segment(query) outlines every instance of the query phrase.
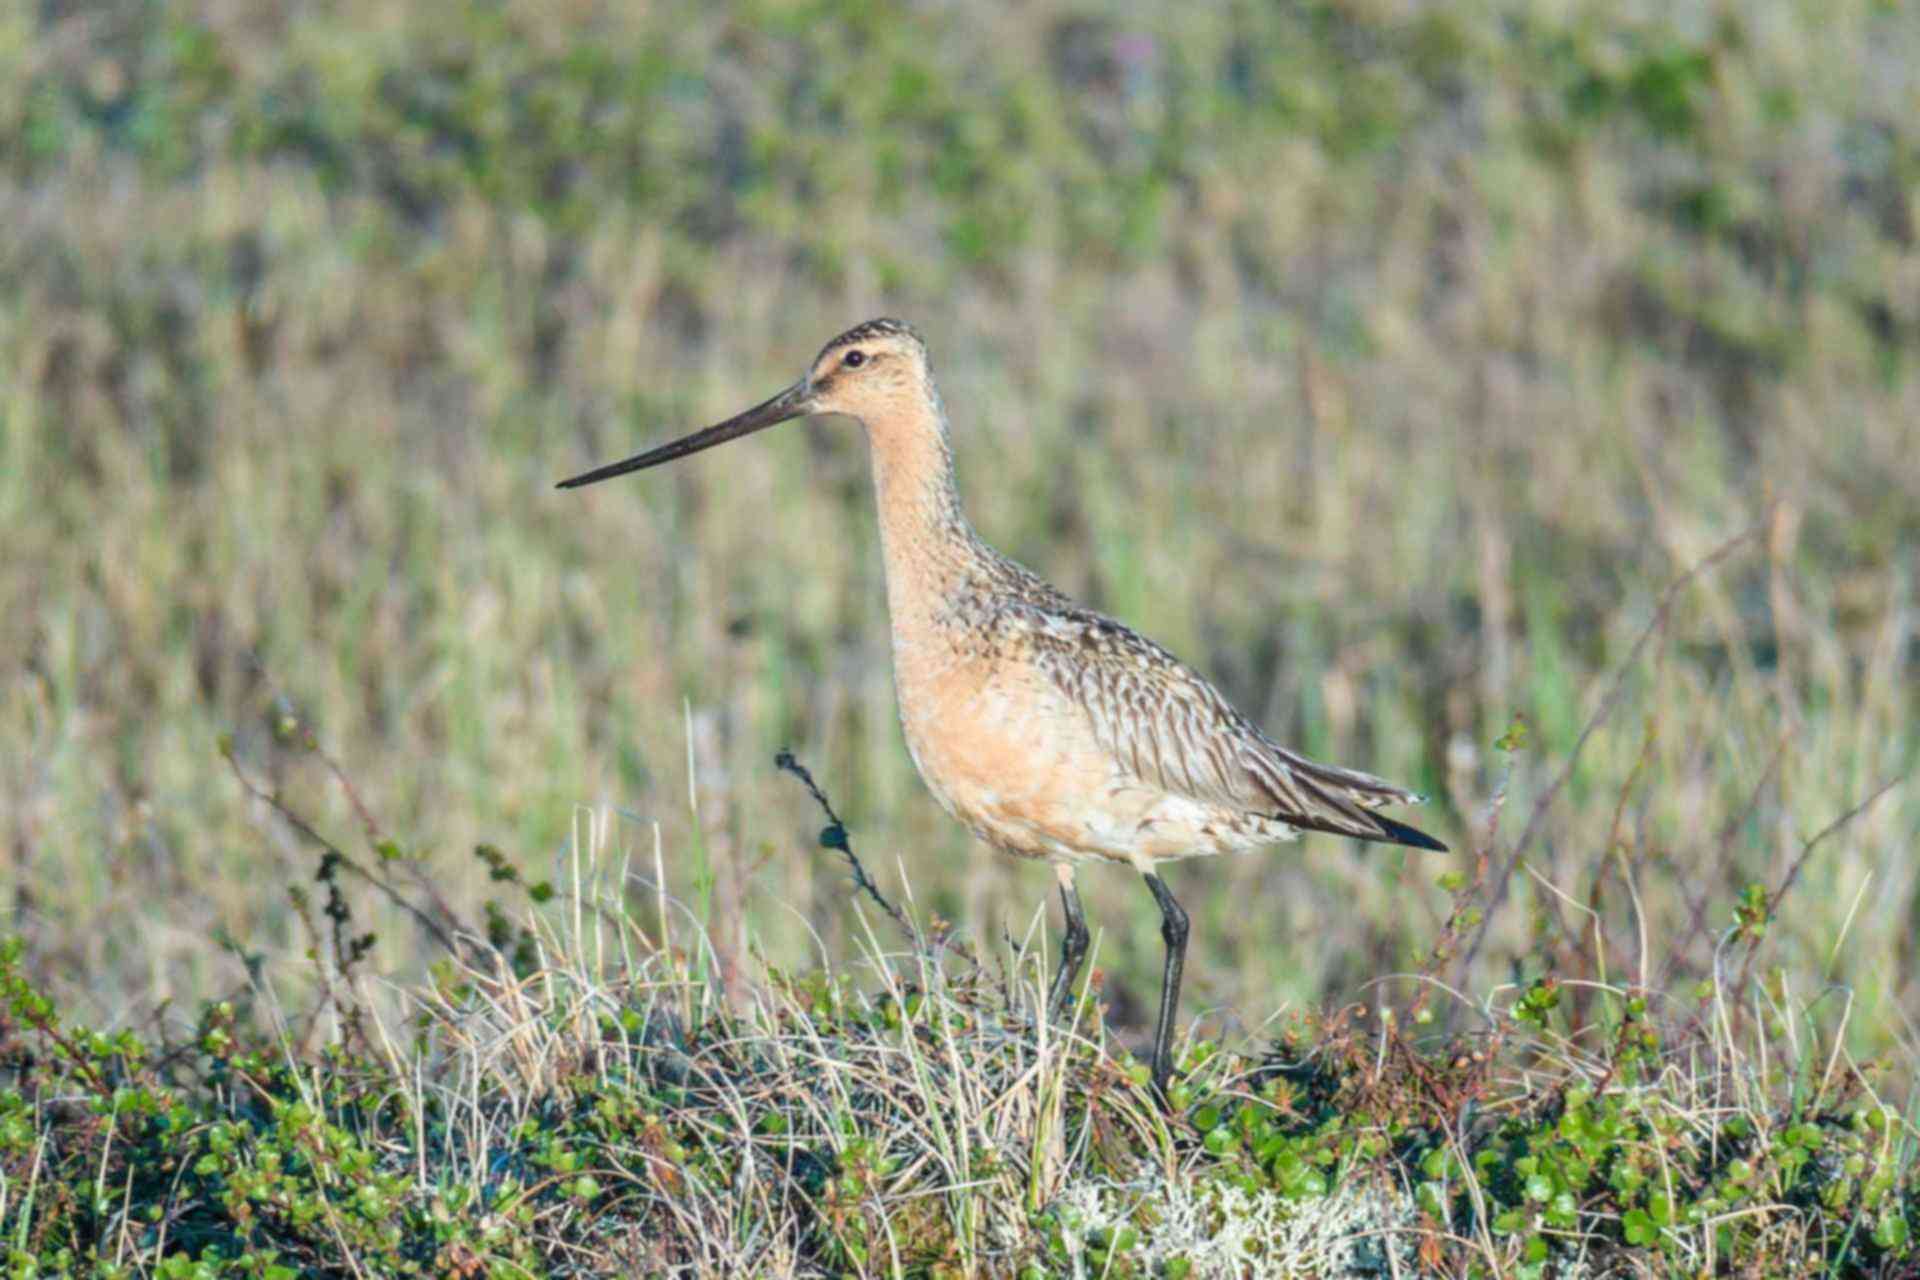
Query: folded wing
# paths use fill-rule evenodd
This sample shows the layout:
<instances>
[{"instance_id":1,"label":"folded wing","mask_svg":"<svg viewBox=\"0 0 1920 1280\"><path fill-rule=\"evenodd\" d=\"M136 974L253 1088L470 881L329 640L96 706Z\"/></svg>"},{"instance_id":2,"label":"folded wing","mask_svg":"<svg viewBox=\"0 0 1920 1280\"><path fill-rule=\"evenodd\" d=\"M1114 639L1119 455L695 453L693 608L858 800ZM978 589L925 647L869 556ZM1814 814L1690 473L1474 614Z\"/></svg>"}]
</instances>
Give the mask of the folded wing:
<instances>
[{"instance_id":1,"label":"folded wing","mask_svg":"<svg viewBox=\"0 0 1920 1280\"><path fill-rule=\"evenodd\" d=\"M1036 648L1035 659L1068 697L1086 710L1097 738L1122 769L1139 782L1224 808L1271 818L1298 828L1441 851L1446 847L1425 833L1374 812L1386 804L1420 804L1425 798L1366 773L1317 763L1279 746L1225 700L1211 684L1164 649L1117 622L1062 602L1061 606L1022 605L1036 615L1021 619L1020 630Z\"/></svg>"}]
</instances>

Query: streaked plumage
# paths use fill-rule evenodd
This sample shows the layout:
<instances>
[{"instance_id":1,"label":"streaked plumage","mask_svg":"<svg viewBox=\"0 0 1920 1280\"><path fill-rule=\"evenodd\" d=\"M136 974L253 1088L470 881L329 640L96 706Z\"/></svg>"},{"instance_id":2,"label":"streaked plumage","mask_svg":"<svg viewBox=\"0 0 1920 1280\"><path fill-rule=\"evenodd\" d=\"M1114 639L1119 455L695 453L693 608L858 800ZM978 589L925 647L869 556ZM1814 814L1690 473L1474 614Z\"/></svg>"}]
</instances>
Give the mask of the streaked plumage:
<instances>
[{"instance_id":1,"label":"streaked plumage","mask_svg":"<svg viewBox=\"0 0 1920 1280\"><path fill-rule=\"evenodd\" d=\"M1440 850L1440 842L1377 812L1382 805L1418 803L1421 797L1365 773L1311 762L1275 743L1190 667L1123 624L1080 606L979 539L960 509L946 419L920 338L902 322L878 319L849 330L825 346L804 378L767 402L710 429L564 483L569 487L658 464L805 413L841 413L863 422L870 443L885 565L897 693L905 735L917 767L939 803L984 841L1004 851L1056 864L1068 923L1066 948L1052 994L1064 1000L1087 944L1071 869L1087 858L1123 862L1142 872L1162 909L1168 959L1155 1050L1155 1079L1164 1092L1171 1069L1168 1046L1187 920L1153 869L1159 861L1256 849L1313 830Z\"/></svg>"}]
</instances>

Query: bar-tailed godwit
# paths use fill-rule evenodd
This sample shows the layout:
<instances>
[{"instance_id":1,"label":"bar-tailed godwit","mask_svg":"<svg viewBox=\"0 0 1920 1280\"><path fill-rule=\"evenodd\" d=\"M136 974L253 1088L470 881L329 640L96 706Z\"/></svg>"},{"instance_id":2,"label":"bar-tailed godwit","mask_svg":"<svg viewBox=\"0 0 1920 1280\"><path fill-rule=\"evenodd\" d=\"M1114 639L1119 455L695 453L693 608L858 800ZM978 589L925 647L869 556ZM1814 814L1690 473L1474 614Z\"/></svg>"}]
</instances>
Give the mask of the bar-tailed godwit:
<instances>
[{"instance_id":1,"label":"bar-tailed godwit","mask_svg":"<svg viewBox=\"0 0 1920 1280\"><path fill-rule=\"evenodd\" d=\"M1153 1081L1164 1099L1170 1082L1172 1025L1179 997L1189 919L1155 869L1164 860L1255 850L1312 830L1443 851L1440 841L1377 812L1382 805L1419 803L1423 797L1365 773L1313 762L1277 744L1190 667L1135 631L1077 603L982 541L961 511L947 419L921 338L903 322L881 318L852 328L826 344L802 378L763 403L714 426L563 482L567 489L668 462L799 416L834 413L862 423L869 443L879 516L898 705L912 759L937 801L984 842L1008 853L1054 865L1067 929L1049 1000L1055 1010L1066 1004L1090 940L1073 880L1076 866L1090 859L1127 864L1142 874L1160 909L1166 960L1152 1055Z\"/></svg>"}]
</instances>

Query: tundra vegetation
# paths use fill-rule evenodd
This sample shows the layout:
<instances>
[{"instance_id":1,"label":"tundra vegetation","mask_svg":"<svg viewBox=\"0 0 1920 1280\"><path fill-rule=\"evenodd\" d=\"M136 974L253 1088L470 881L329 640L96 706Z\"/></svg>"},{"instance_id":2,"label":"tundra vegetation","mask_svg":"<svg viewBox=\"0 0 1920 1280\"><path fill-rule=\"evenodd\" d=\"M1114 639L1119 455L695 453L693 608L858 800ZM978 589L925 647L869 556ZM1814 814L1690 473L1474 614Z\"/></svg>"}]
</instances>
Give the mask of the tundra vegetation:
<instances>
[{"instance_id":1,"label":"tundra vegetation","mask_svg":"<svg viewBox=\"0 0 1920 1280\"><path fill-rule=\"evenodd\" d=\"M1880 1L1416 6L1369 0L1211 6L848 4L64 4L0 11L0 1250L12 1275L1906 1275L1919 1267L1914 1076L1920 1057L1920 732L1920 10ZM1050 877L973 846L918 787L896 726L865 457L846 424L809 421L661 474L560 496L553 480L726 413L795 377L821 335L881 312L913 319L933 344L973 522L1015 558L1178 651L1290 746L1424 788L1445 858L1329 840L1165 871L1195 921L1176 1105L1154 1106L1136 1060L1158 973L1154 908L1127 873L1082 875L1096 971L1069 1027L1035 1022L1050 949ZM776 754L789 746L847 820L827 816Z\"/></svg>"}]
</instances>

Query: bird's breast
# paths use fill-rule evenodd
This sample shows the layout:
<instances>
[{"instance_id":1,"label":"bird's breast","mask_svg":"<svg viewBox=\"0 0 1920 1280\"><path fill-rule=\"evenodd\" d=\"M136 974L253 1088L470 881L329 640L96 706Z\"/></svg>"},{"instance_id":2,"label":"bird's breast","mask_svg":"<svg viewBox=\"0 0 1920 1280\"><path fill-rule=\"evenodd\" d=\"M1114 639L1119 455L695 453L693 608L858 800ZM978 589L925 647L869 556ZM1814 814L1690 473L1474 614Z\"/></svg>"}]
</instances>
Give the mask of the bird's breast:
<instances>
[{"instance_id":1,"label":"bird's breast","mask_svg":"<svg viewBox=\"0 0 1920 1280\"><path fill-rule=\"evenodd\" d=\"M1104 762L1078 749L1070 708L1038 678L1040 674L964 637L915 638L895 642L895 674L904 737L921 776L939 804L981 838L1007 851L1032 856L1057 856L1065 852L1058 837L1058 797L1071 793L1085 795L1101 784Z\"/></svg>"},{"instance_id":2,"label":"bird's breast","mask_svg":"<svg viewBox=\"0 0 1920 1280\"><path fill-rule=\"evenodd\" d=\"M1099 740L1089 716L1039 667L1022 659L1017 647L970 639L912 634L895 638L895 675L904 735L918 771L940 805L983 840L1009 853L1052 860L1103 858L1148 865L1154 860L1223 851L1243 843L1238 838L1223 844L1222 816L1209 806L1144 785L1123 770Z\"/></svg>"}]
</instances>

